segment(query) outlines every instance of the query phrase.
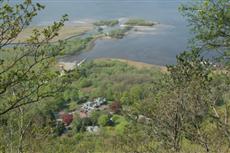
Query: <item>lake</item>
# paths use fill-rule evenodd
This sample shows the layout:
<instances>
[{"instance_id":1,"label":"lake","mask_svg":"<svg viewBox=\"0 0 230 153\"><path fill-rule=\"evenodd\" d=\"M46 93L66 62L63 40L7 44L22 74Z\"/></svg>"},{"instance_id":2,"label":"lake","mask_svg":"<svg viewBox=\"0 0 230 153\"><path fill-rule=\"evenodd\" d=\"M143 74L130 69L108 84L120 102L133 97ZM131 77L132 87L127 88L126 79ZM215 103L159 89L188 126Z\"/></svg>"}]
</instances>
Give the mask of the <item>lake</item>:
<instances>
[{"instance_id":1,"label":"lake","mask_svg":"<svg viewBox=\"0 0 230 153\"><path fill-rule=\"evenodd\" d=\"M33 24L40 25L51 23L53 21L58 19L62 15L66 13L69 15L70 21L76 23L106 19L116 19L139 18L158 22L161 24L154 31L150 32L149 31L138 34L131 34L120 40L97 40L95 45L91 51L85 52L79 55L74 55L63 59L67 61L74 61L86 58L91 59L104 57L109 58L120 58L138 61L153 64L163 65L168 64L174 64L176 55L185 50L189 38L189 34L185 19L178 13L178 8L181 3L189 2L189 0L38 0L36 1L46 5L46 9L43 11L34 19Z\"/></svg>"}]
</instances>

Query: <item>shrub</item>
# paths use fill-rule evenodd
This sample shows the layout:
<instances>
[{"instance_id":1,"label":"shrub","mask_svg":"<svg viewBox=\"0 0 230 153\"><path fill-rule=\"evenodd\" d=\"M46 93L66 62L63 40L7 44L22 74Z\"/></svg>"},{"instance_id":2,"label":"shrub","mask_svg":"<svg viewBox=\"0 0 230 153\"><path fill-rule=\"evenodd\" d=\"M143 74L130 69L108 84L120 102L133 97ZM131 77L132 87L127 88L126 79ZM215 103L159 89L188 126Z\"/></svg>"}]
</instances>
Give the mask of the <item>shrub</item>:
<instances>
[{"instance_id":1,"label":"shrub","mask_svg":"<svg viewBox=\"0 0 230 153\"><path fill-rule=\"evenodd\" d=\"M62 117L63 122L67 125L69 125L73 120L73 115L71 114L63 114Z\"/></svg>"},{"instance_id":2,"label":"shrub","mask_svg":"<svg viewBox=\"0 0 230 153\"><path fill-rule=\"evenodd\" d=\"M81 118L83 119L79 119L74 122L74 128L77 132L81 132L85 131L87 126L92 126L93 124L92 125L92 120L89 118Z\"/></svg>"},{"instance_id":3,"label":"shrub","mask_svg":"<svg viewBox=\"0 0 230 153\"><path fill-rule=\"evenodd\" d=\"M90 86L92 85L92 81L90 80L84 79L79 83L81 88L91 87Z\"/></svg>"},{"instance_id":4,"label":"shrub","mask_svg":"<svg viewBox=\"0 0 230 153\"><path fill-rule=\"evenodd\" d=\"M65 130L65 126L64 123L58 122L54 130L54 134L57 136L59 136L63 134Z\"/></svg>"},{"instance_id":5,"label":"shrub","mask_svg":"<svg viewBox=\"0 0 230 153\"><path fill-rule=\"evenodd\" d=\"M101 126L106 126L107 125L109 120L109 116L107 115L101 115L98 119L98 124Z\"/></svg>"},{"instance_id":6,"label":"shrub","mask_svg":"<svg viewBox=\"0 0 230 153\"><path fill-rule=\"evenodd\" d=\"M122 107L120 103L121 102L114 101L116 102L112 102L109 106L111 112L114 113L119 113L121 111Z\"/></svg>"},{"instance_id":7,"label":"shrub","mask_svg":"<svg viewBox=\"0 0 230 153\"><path fill-rule=\"evenodd\" d=\"M98 121L103 112L99 111L96 111L92 112L90 117L93 124L93 125L97 125L98 123Z\"/></svg>"}]
</instances>

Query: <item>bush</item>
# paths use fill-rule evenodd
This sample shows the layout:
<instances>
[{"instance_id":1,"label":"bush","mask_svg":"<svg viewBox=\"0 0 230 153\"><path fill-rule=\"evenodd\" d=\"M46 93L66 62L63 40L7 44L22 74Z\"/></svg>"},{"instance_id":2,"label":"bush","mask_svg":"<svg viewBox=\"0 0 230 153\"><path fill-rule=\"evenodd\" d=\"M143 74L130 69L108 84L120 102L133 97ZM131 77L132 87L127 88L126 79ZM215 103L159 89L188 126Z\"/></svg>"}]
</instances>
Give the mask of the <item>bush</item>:
<instances>
[{"instance_id":1,"label":"bush","mask_svg":"<svg viewBox=\"0 0 230 153\"><path fill-rule=\"evenodd\" d=\"M67 125L69 125L73 120L73 115L71 114L63 114L61 118L62 118L63 122Z\"/></svg>"},{"instance_id":2,"label":"bush","mask_svg":"<svg viewBox=\"0 0 230 153\"><path fill-rule=\"evenodd\" d=\"M81 88L91 87L90 86L92 85L92 81L90 80L84 79L79 83Z\"/></svg>"},{"instance_id":3,"label":"bush","mask_svg":"<svg viewBox=\"0 0 230 153\"><path fill-rule=\"evenodd\" d=\"M113 115L112 119L115 125L115 130L117 134L123 134L127 125L128 125L128 123L124 117L119 115Z\"/></svg>"},{"instance_id":4,"label":"bush","mask_svg":"<svg viewBox=\"0 0 230 153\"><path fill-rule=\"evenodd\" d=\"M93 124L94 125L98 125L98 121L100 117L103 113L104 112L99 111L95 111L91 113L90 117Z\"/></svg>"},{"instance_id":5,"label":"bush","mask_svg":"<svg viewBox=\"0 0 230 153\"><path fill-rule=\"evenodd\" d=\"M81 96L77 102L77 104L82 104L86 102L88 102L86 101L90 98L87 96L83 96L82 98Z\"/></svg>"},{"instance_id":6,"label":"bush","mask_svg":"<svg viewBox=\"0 0 230 153\"><path fill-rule=\"evenodd\" d=\"M121 123L116 126L115 125L115 130L117 134L123 134L124 133L126 128L128 124L128 122L123 122Z\"/></svg>"},{"instance_id":7,"label":"bush","mask_svg":"<svg viewBox=\"0 0 230 153\"><path fill-rule=\"evenodd\" d=\"M59 136L63 134L65 131L65 127L64 123L60 122L58 122L54 130L54 132L55 136Z\"/></svg>"},{"instance_id":8,"label":"bush","mask_svg":"<svg viewBox=\"0 0 230 153\"><path fill-rule=\"evenodd\" d=\"M76 101L73 101L68 104L70 106L68 107L70 111L77 109L78 105Z\"/></svg>"},{"instance_id":9,"label":"bush","mask_svg":"<svg viewBox=\"0 0 230 153\"><path fill-rule=\"evenodd\" d=\"M101 115L98 119L98 124L101 126L106 126L107 125L109 120L109 116L107 115Z\"/></svg>"},{"instance_id":10,"label":"bush","mask_svg":"<svg viewBox=\"0 0 230 153\"><path fill-rule=\"evenodd\" d=\"M74 122L74 129L78 132L84 132L85 131L87 126L92 126L93 124L91 119L89 118L81 118L83 119L79 119Z\"/></svg>"},{"instance_id":11,"label":"bush","mask_svg":"<svg viewBox=\"0 0 230 153\"><path fill-rule=\"evenodd\" d=\"M117 125L123 122L126 122L126 120L123 116L119 115L114 115L113 114L112 119L115 124L116 125Z\"/></svg>"},{"instance_id":12,"label":"bush","mask_svg":"<svg viewBox=\"0 0 230 153\"><path fill-rule=\"evenodd\" d=\"M111 112L114 113L119 113L121 111L122 107L120 103L121 102L115 102L117 101L113 102L109 105L109 107Z\"/></svg>"}]
</instances>

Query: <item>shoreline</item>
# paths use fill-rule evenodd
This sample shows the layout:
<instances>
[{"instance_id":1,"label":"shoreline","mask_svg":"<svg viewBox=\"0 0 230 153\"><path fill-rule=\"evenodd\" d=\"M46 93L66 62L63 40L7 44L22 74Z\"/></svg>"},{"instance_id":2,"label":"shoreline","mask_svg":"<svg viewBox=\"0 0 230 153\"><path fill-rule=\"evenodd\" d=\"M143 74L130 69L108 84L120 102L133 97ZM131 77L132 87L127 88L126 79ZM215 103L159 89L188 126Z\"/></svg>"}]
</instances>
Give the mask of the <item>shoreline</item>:
<instances>
[{"instance_id":1,"label":"shoreline","mask_svg":"<svg viewBox=\"0 0 230 153\"><path fill-rule=\"evenodd\" d=\"M151 69L153 68L158 69L162 72L165 73L167 72L167 68L168 67L159 65L151 64L146 63L133 60L117 58L95 58L97 59L92 59L92 61L100 62L101 61L116 61L124 63L130 66L132 66L138 69ZM59 61L58 62L59 65L63 65L64 69L66 70L70 70L74 69L77 65L77 63L78 61L69 62Z\"/></svg>"},{"instance_id":2,"label":"shoreline","mask_svg":"<svg viewBox=\"0 0 230 153\"><path fill-rule=\"evenodd\" d=\"M52 40L50 41L53 43L58 42L58 40L63 40L67 41L73 38L82 36L88 32L92 31L95 27L93 24L93 22L85 22L80 24L78 23L73 23L64 25L60 30L58 36ZM42 25L36 25L34 26L30 26L24 29L12 43L13 45L22 44L26 44L26 40L31 36L33 29L37 29L40 31L41 31L48 26ZM120 28L129 27L133 27L131 28L135 30L133 31L154 31L156 30L156 26L161 24L158 22L154 22L154 25L152 26L142 26L134 25L132 26L124 24L119 24ZM105 39L115 39L111 37L110 38L106 38L109 36L101 36L98 38L105 37L106 37ZM105 38L101 38L103 39Z\"/></svg>"},{"instance_id":3,"label":"shoreline","mask_svg":"<svg viewBox=\"0 0 230 153\"><path fill-rule=\"evenodd\" d=\"M86 33L91 31L95 28L92 23L86 23L82 24L77 24L65 25L60 32L59 36L50 42L54 43L59 40L63 40L67 41L72 39L73 38L84 36ZM83 52L87 52L91 50L95 47L97 39L98 40L116 40L118 39L107 35L104 33L102 34L98 34L93 36L93 39L89 42L85 48L80 51L77 51L72 54L60 56L57 59L57 63L63 65L66 70L70 70L74 68L78 61L73 61L61 60L66 57L71 56L77 56L83 53ZM116 58L106 58L100 57L102 58L97 58L92 60L99 61L107 60L112 61L117 61L122 62L139 69L154 68L160 69L162 72L166 72L167 68L165 66L150 64L133 60ZM131 26L133 31L130 30L129 32L125 34L125 36L129 35L131 33L143 32L156 31L159 27L161 24L155 21L153 26L141 26L135 25ZM18 39L12 43L15 45L20 44L26 44L22 41L27 37L28 37L32 29L37 28L39 29L37 30L41 30L46 27L44 26L33 26L35 27L30 27L24 31L22 35L19 35L19 39ZM120 24L120 28L128 26L129 25L124 24Z\"/></svg>"},{"instance_id":4,"label":"shoreline","mask_svg":"<svg viewBox=\"0 0 230 153\"><path fill-rule=\"evenodd\" d=\"M151 64L143 62L133 60L118 58L97 58L93 60L98 61L116 61L124 63L130 66L132 66L138 69L147 69L156 68L162 71L163 72L167 72L167 68L168 67L154 64Z\"/></svg>"}]
</instances>

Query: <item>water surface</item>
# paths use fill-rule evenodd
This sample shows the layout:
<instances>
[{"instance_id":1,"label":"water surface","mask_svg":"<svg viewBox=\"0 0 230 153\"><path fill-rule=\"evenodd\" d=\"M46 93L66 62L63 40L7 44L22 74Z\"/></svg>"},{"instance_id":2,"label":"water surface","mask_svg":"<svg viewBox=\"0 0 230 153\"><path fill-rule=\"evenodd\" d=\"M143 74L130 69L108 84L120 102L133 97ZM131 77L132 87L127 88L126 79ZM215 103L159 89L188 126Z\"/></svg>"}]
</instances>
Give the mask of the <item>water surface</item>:
<instances>
[{"instance_id":1,"label":"water surface","mask_svg":"<svg viewBox=\"0 0 230 153\"><path fill-rule=\"evenodd\" d=\"M79 56L77 55L65 58L65 60L70 61L80 60L87 57L89 59L105 57L112 58L121 58L154 64L158 64L162 65L175 63L175 59L176 55L186 49L186 45L189 37L188 29L185 21L178 11L178 6L182 3L190 2L188 0L36 0L46 5L46 10L40 13L38 17L36 17L33 23L39 25L51 23L52 21L56 20L62 15L66 13L69 15L70 21L76 23L106 19L142 18L159 22L163 25L154 31L140 34L131 34L121 40L97 40L95 46L91 51L83 53Z\"/></svg>"}]
</instances>

